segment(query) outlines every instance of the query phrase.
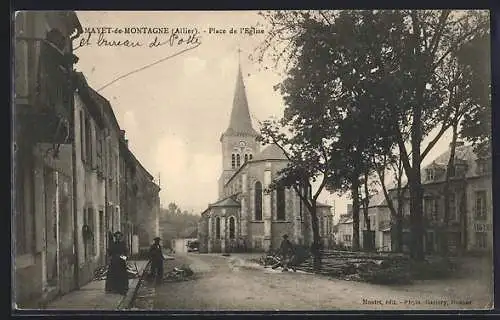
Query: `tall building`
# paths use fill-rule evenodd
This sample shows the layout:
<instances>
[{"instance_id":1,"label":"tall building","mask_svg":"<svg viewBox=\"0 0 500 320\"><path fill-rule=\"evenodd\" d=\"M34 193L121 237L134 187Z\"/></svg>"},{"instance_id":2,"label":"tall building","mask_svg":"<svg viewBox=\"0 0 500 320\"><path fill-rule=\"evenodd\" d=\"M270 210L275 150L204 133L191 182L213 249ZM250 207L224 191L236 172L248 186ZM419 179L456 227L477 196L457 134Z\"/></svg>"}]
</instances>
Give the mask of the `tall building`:
<instances>
[{"instance_id":1,"label":"tall building","mask_svg":"<svg viewBox=\"0 0 500 320\"><path fill-rule=\"evenodd\" d=\"M72 150L74 138L73 125L73 96L72 77L73 65L77 60L73 53L72 40L82 32L82 28L75 13L71 11L21 11L16 13L15 22L14 48L15 62L14 68L13 145L13 208L12 212L13 228L12 246L13 258L13 300L20 307L32 301L46 299L58 294L66 292L78 286L78 261L74 250L77 237L74 226L75 216L73 189L74 176Z\"/></svg>"},{"instance_id":2,"label":"tall building","mask_svg":"<svg viewBox=\"0 0 500 320\"><path fill-rule=\"evenodd\" d=\"M281 187L270 193L264 192L281 170L287 166L288 161L282 150L275 144L268 145L262 151L257 140L258 134L252 124L241 68L239 65L229 126L222 134L220 139L222 151L222 172L218 182L219 188L218 200L211 204L202 214L198 229L198 235L200 242L200 252L224 252L238 250L242 251L246 250L259 251L279 247L283 235L287 234L292 241L306 245L312 243L312 233L310 227L310 216L294 189ZM321 235L326 242L328 229L324 227L331 217L330 206L318 203L318 213Z\"/></svg>"}]
</instances>

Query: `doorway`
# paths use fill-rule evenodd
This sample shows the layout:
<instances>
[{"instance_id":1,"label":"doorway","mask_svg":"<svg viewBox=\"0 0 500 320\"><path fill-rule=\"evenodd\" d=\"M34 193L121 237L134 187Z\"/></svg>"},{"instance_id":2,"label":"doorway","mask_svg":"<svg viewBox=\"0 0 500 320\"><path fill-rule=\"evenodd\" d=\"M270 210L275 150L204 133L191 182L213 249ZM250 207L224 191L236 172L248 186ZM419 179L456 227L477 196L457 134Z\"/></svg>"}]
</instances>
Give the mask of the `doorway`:
<instances>
[{"instance_id":1,"label":"doorway","mask_svg":"<svg viewBox=\"0 0 500 320\"><path fill-rule=\"evenodd\" d=\"M105 257L106 253L105 254L106 231L104 219L104 214L103 210L99 210L99 245L99 249L100 255L99 259L101 264L105 264L103 257Z\"/></svg>"},{"instance_id":2,"label":"doorway","mask_svg":"<svg viewBox=\"0 0 500 320\"><path fill-rule=\"evenodd\" d=\"M46 267L46 273L47 285L50 287L56 287L58 278L57 261L58 257L57 252L58 237L57 232L57 193L56 178L53 170L45 166L44 171L45 208L45 245Z\"/></svg>"}]
</instances>

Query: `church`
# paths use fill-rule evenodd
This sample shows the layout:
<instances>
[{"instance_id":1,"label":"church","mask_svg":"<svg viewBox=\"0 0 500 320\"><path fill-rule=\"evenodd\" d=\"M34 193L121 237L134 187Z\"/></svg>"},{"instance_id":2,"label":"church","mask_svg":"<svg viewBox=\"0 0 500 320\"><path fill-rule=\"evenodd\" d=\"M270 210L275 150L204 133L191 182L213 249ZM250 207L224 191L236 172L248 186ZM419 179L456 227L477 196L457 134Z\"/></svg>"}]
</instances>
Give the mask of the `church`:
<instances>
[{"instance_id":1,"label":"church","mask_svg":"<svg viewBox=\"0 0 500 320\"><path fill-rule=\"evenodd\" d=\"M283 235L287 234L289 239L296 244L310 245L313 240L309 213L293 188L282 187L270 192L266 192L268 186L287 165L288 161L282 150L275 144L265 145L262 151L256 137L260 134L253 128L240 65L239 65L229 126L222 134L220 139L222 155L222 171L218 183L218 200L211 204L202 212L198 227L199 253L254 252L265 251L278 248ZM317 211L321 237L324 245L328 246L329 232L332 222L330 206L318 203Z\"/></svg>"}]
</instances>

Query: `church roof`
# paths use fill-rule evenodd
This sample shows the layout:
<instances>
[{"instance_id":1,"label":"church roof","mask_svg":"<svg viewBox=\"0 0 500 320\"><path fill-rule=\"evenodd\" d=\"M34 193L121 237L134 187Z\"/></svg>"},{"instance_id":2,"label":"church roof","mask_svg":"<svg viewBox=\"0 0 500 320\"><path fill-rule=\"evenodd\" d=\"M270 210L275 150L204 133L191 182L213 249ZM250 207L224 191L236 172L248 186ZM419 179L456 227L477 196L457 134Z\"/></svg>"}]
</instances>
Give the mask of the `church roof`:
<instances>
[{"instance_id":1,"label":"church roof","mask_svg":"<svg viewBox=\"0 0 500 320\"><path fill-rule=\"evenodd\" d=\"M235 90L231 115L229 126L224 134L246 134L256 136L258 135L257 131L253 128L251 119L249 109L241 68L239 65Z\"/></svg>"},{"instance_id":2,"label":"church roof","mask_svg":"<svg viewBox=\"0 0 500 320\"><path fill-rule=\"evenodd\" d=\"M227 198L220 200L215 203L210 205L209 207L240 207L240 203L235 200L231 197L227 197Z\"/></svg>"},{"instance_id":3,"label":"church roof","mask_svg":"<svg viewBox=\"0 0 500 320\"><path fill-rule=\"evenodd\" d=\"M253 160L257 161L258 160L270 160L268 159L277 160L287 160L287 159L283 151L275 144L270 144L254 157Z\"/></svg>"}]
</instances>

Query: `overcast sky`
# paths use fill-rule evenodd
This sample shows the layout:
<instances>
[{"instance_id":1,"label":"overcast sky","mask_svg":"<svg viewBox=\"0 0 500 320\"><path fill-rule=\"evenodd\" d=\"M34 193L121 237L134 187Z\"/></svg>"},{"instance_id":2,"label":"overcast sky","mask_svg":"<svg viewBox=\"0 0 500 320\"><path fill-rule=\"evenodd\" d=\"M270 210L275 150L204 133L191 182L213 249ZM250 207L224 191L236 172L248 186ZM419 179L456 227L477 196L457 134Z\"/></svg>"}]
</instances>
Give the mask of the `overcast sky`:
<instances>
[{"instance_id":1,"label":"overcast sky","mask_svg":"<svg viewBox=\"0 0 500 320\"><path fill-rule=\"evenodd\" d=\"M219 140L221 133L227 128L230 115L238 65L238 46L242 50L241 61L250 109L257 130L256 119L263 120L273 116L281 116L284 106L280 96L272 87L282 79L273 68L265 70L250 61L247 57L264 39L264 35L209 34L209 28L225 29L256 26L260 22L264 31L266 26L255 11L223 12L102 12L82 11L77 13L83 27L108 27L117 28L140 27L175 28L197 28L200 33L200 46L126 77L108 86L99 92L110 101L121 128L126 131L129 147L146 169L155 177L161 176L161 200L163 207L173 201L183 209L199 213L217 199L217 180L221 172L221 146ZM155 35L141 35L105 34L106 40L123 40L140 41L144 46L130 48L97 46L97 36L91 36L91 44L78 48L75 52L80 59L76 68L85 74L90 85L96 90L125 74L178 52L187 47L166 45L152 48L146 45L154 39ZM337 215L345 212L346 204L350 201L345 197L323 194L320 201L336 205ZM450 139L447 133L423 163L427 163L446 149ZM167 40L168 35L159 35L160 39ZM79 38L74 45L79 46Z\"/></svg>"}]
</instances>

